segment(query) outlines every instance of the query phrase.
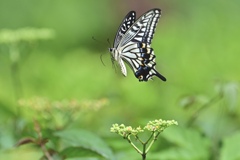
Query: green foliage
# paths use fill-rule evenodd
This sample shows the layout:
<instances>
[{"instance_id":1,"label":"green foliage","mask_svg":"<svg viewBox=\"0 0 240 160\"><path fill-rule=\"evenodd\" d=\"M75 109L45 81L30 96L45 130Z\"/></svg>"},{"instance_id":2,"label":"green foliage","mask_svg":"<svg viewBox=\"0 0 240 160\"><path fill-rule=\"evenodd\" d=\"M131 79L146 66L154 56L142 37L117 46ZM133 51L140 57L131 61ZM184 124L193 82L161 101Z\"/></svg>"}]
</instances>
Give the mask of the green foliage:
<instances>
[{"instance_id":1,"label":"green foliage","mask_svg":"<svg viewBox=\"0 0 240 160\"><path fill-rule=\"evenodd\" d=\"M96 135L86 130L76 129L72 129L66 128L69 124L76 120L76 115L82 115L78 113L83 113L90 110L97 110L107 103L103 100L104 101L87 101L80 103L76 100L66 101L68 100L60 101L50 101L45 98L36 97L29 100L20 100L20 107L27 107L28 114L32 115L36 115L34 118L34 125L33 125L35 133L27 132L33 136L21 138L18 142L16 146L20 146L28 144L34 144L38 146L42 151L44 155L42 158L51 159L61 159L79 157L103 157L107 159L112 159L113 155L110 149L103 140ZM49 141L55 149L48 148ZM24 111L24 108L20 109ZM60 144L61 148L58 147ZM24 126L27 127L28 125ZM61 131L54 131L59 130Z\"/></svg>"},{"instance_id":2,"label":"green foliage","mask_svg":"<svg viewBox=\"0 0 240 160\"><path fill-rule=\"evenodd\" d=\"M24 117L29 117L31 121L32 118L41 122L44 128L59 129L65 128L78 118L78 117L83 115L91 111L91 112L95 112L107 105L108 101L106 99L92 100L87 100L79 102L79 101L75 99L69 100L52 101L46 98L40 97L32 97L34 98L26 99L20 99L19 102L19 107ZM34 115L34 117L31 116Z\"/></svg>"},{"instance_id":3,"label":"green foliage","mask_svg":"<svg viewBox=\"0 0 240 160\"><path fill-rule=\"evenodd\" d=\"M67 130L55 132L54 135L60 138L63 143L64 149L59 153L63 156L70 157L103 157L106 159L113 159L113 155L111 150L103 140L96 135L86 130L74 129L67 129Z\"/></svg>"},{"instance_id":4,"label":"green foliage","mask_svg":"<svg viewBox=\"0 0 240 160\"><path fill-rule=\"evenodd\" d=\"M202 135L197 131L192 129L174 127L169 129L170 130L166 135L166 133L162 135L167 141L173 144L172 147L169 148L163 151L161 151L156 155L162 158L160 159L185 160L194 160L209 159L210 148L211 148L210 144L210 140Z\"/></svg>"},{"instance_id":5,"label":"green foliage","mask_svg":"<svg viewBox=\"0 0 240 160\"><path fill-rule=\"evenodd\" d=\"M0 153L0 159L80 159L88 160L107 159L139 159L138 154L131 150L131 146L114 134L109 134L109 128L112 123L125 124L135 126L160 117L164 119L176 119L179 123L179 127L170 127L153 145L147 158L152 160L169 159L215 159L230 160L239 159L239 141L240 105L239 91L240 67L239 63L240 55L239 39L240 31L239 11L240 1L209 1L205 0L187 1L150 1L140 0L135 3L127 0L115 1L107 0L97 4L94 0L84 1L41 1L33 0L17 1L1 0L0 11ZM128 67L128 77L122 77L119 68L113 69L107 49L109 46L106 40L112 42L119 23L128 11L137 10L137 16L149 9L158 7L162 9L162 15L155 33L152 46L156 55L157 69L169 80L164 84L157 79L146 83L139 83ZM91 135L89 142L76 134ZM100 144L96 144L90 139L98 139ZM142 145L132 139L136 146ZM100 54L105 65L101 63ZM97 40L93 40L93 35ZM69 136L73 134L75 138Z\"/></svg>"}]
</instances>

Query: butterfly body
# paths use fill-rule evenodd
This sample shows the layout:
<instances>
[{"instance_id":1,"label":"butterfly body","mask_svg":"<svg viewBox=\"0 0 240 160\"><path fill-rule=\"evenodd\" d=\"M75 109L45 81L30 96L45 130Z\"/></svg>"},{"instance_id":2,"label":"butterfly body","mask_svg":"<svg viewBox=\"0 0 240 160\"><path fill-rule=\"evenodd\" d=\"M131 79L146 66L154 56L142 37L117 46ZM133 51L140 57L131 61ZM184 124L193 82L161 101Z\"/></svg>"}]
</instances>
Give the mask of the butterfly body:
<instances>
[{"instance_id":1,"label":"butterfly body","mask_svg":"<svg viewBox=\"0 0 240 160\"><path fill-rule=\"evenodd\" d=\"M127 76L127 72L126 67L124 63L125 62L130 66L134 73L136 77L141 81L147 81L153 77L151 76L156 76L166 82L166 78L156 71L155 66L156 65L154 52L150 45L152 40L155 28L161 13L160 9L152 9L144 14L135 22L136 16L136 12L132 11L127 14L120 26L116 35L114 43L113 48L109 48L113 60L117 61L121 68L121 72L122 72L124 76Z\"/></svg>"}]
</instances>

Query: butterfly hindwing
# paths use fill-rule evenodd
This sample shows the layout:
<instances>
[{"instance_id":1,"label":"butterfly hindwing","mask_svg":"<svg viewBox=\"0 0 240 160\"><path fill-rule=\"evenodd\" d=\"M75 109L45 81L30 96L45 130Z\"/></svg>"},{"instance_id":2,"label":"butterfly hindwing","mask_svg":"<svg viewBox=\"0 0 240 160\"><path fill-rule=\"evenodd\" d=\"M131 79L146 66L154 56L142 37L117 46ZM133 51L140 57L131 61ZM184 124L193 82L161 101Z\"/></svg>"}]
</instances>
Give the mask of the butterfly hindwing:
<instances>
[{"instance_id":1,"label":"butterfly hindwing","mask_svg":"<svg viewBox=\"0 0 240 160\"><path fill-rule=\"evenodd\" d=\"M153 77L154 75L158 77L164 81L166 81L166 78L159 73L155 68L156 63L155 60L155 56L153 48L151 48L149 44L145 43L136 43L130 42L122 51L121 58L126 62L127 62L134 72L135 76L141 81L147 81Z\"/></svg>"}]
</instances>

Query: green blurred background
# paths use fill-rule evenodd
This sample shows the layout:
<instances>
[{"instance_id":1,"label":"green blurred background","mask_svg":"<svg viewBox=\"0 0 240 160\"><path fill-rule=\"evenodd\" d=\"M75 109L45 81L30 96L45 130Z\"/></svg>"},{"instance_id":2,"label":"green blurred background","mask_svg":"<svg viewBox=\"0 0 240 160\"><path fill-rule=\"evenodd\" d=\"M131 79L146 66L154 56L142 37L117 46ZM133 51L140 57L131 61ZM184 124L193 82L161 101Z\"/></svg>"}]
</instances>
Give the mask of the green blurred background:
<instances>
[{"instance_id":1,"label":"green blurred background","mask_svg":"<svg viewBox=\"0 0 240 160\"><path fill-rule=\"evenodd\" d=\"M166 119L176 119L181 127L191 128L211 139L210 149L222 142L225 137L240 133L239 87L240 71L239 61L240 57L240 24L239 11L240 1L236 0L229 1L219 0L200 0L192 1L184 0L180 1L154 0L150 1L142 0L127 0L115 1L109 0L99 1L93 0L83 1L71 0L67 1L29 0L16 1L12 0L0 0L0 30L7 29L14 31L29 27L37 29L46 28L51 30L51 36L45 40L38 39L22 41L17 43L13 43L1 40L0 49L0 139L0 157L16 158L20 153L27 159L35 159L35 156L39 158L39 153L32 152L31 147L20 151L12 148L19 138L26 136L26 132L19 132L17 136L11 124L16 123L16 118L22 120L20 124L26 127L33 119L37 117L36 113L28 111L18 105L18 100L23 99L27 100L33 97L43 97L53 101L56 100L75 99L79 101L104 99L109 103L97 111L90 111L78 118L69 126L87 129L102 137L117 153L125 147L129 150L128 145L119 148L116 142L112 142L113 135L109 133L109 129L113 123L124 123L128 125L138 126L147 123L147 121L161 118ZM135 10L138 17L151 8L161 8L162 14L152 44L155 51L158 71L168 79L166 83L156 78L146 83L139 83L129 67L127 77L123 77L120 72L120 68L112 69L107 38L112 43L119 25L125 15L131 10ZM10 56L12 45L19 51L20 57L15 64ZM221 153L214 154L210 153L207 159L224 159ZM100 55L105 65L101 62ZM192 124L188 125L191 120Z\"/></svg>"}]
</instances>

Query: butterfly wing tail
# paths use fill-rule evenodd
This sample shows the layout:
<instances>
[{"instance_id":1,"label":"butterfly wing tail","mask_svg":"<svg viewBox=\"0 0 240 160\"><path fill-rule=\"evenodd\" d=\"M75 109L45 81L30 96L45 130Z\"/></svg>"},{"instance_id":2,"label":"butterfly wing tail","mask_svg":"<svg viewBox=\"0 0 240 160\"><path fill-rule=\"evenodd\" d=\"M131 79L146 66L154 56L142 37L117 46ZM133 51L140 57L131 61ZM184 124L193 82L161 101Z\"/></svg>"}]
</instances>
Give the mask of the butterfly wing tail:
<instances>
[{"instance_id":1,"label":"butterfly wing tail","mask_svg":"<svg viewBox=\"0 0 240 160\"><path fill-rule=\"evenodd\" d=\"M166 81L167 79L165 77L155 70L156 74L155 75L163 81Z\"/></svg>"}]
</instances>

